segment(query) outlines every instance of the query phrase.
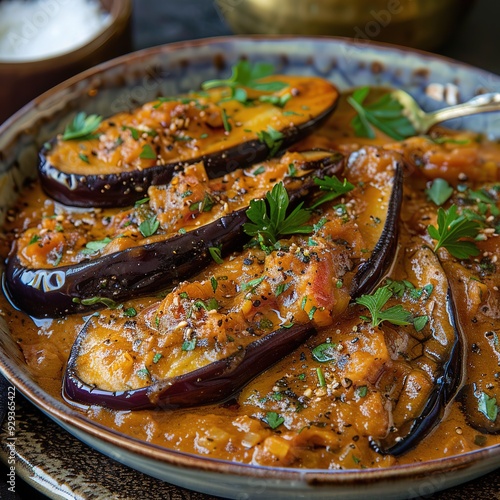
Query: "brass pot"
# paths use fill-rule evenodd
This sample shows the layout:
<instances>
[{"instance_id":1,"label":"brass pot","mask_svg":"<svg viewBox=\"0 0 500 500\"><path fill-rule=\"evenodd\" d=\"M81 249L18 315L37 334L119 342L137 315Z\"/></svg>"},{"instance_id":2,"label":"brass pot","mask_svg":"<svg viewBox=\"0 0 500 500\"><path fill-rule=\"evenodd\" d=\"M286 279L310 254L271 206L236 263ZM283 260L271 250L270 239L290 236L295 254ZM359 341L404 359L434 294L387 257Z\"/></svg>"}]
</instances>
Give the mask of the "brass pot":
<instances>
[{"instance_id":1,"label":"brass pot","mask_svg":"<svg viewBox=\"0 0 500 500\"><path fill-rule=\"evenodd\" d=\"M437 47L447 39L459 19L473 0L214 0L221 14L236 33L247 34L294 34L342 36L353 38L363 41L376 40L429 50Z\"/></svg>"}]
</instances>

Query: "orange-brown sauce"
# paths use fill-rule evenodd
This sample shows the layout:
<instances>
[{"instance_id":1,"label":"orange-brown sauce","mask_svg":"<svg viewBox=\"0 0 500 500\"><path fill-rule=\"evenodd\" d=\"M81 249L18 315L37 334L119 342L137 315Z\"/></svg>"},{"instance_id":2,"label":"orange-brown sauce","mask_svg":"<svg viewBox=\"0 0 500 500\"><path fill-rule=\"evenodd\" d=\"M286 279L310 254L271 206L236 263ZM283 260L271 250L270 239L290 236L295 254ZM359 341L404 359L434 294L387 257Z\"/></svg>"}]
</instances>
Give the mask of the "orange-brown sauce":
<instances>
[{"instance_id":1,"label":"orange-brown sauce","mask_svg":"<svg viewBox=\"0 0 500 500\"><path fill-rule=\"evenodd\" d=\"M81 410L92 420L140 439L166 447L211 457L262 465L333 469L384 467L454 455L487 446L500 445L500 435L483 433L471 427L459 403L453 401L437 428L414 449L398 458L377 454L369 445L369 437L382 440L396 420L404 421L405 407L409 411L425 403L427 379L419 374L426 369L397 358L398 341L409 347L412 341L407 328L388 325L373 329L358 317L366 311L357 306L348 308L302 347L278 362L247 385L236 398L226 403L179 410L150 410L118 412L98 407ZM370 140L354 137L348 125L352 113L344 103L327 125L294 149L318 147L336 148L347 154L365 145L376 145L401 152L410 166L405 183L405 196L400 226L400 247L391 279L432 282L435 290L446 287L445 277L425 276L426 266L416 257L419 246L432 243L425 231L428 225L436 223L436 207L427 201L425 190L429 180L442 176L455 186L469 182L475 190L483 183L497 183L500 179L500 146L479 139L472 133L450 133L451 141L440 145L427 138L414 138L395 144L385 137ZM498 342L500 327L499 265L500 248L498 234L489 230L478 244L481 254L465 266L459 264L442 249L438 253L450 280L460 317L460 325L466 335L462 367L466 381L473 382L500 402L500 349ZM50 394L61 399L61 380L70 349L86 318L80 314L60 319L33 320L12 308L2 296L0 307L37 383ZM27 187L4 227L7 238L2 241L1 255L6 256L11 242L20 232L34 225L49 204L37 184ZM417 389L405 391L406 402L389 411L384 386L401 393L403 380L412 380ZM326 342L335 345L335 364L318 364L311 355L312 348ZM134 307L139 313L159 300L153 298L127 301L126 307ZM201 273L200 279L209 278L217 268L213 265ZM322 368L325 384L318 383L318 368ZM269 425L270 412L279 420Z\"/></svg>"}]
</instances>

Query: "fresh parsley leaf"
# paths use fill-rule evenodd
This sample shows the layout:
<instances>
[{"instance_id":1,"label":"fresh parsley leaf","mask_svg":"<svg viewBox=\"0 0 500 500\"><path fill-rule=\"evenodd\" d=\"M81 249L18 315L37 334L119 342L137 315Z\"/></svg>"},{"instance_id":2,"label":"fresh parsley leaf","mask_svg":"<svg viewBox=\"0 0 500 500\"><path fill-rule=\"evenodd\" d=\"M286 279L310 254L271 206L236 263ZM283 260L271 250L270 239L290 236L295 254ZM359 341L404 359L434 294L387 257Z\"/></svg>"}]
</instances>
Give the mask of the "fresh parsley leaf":
<instances>
[{"instance_id":1,"label":"fresh parsley leaf","mask_svg":"<svg viewBox=\"0 0 500 500\"><path fill-rule=\"evenodd\" d=\"M328 342L317 345L312 351L312 355L315 360L322 363L328 362L336 359L336 350L337 344Z\"/></svg>"},{"instance_id":2,"label":"fresh parsley leaf","mask_svg":"<svg viewBox=\"0 0 500 500\"><path fill-rule=\"evenodd\" d=\"M159 223L157 220L156 215L153 216L143 221L139 226L139 230L143 236L144 237L149 237L155 234L159 227Z\"/></svg>"},{"instance_id":3,"label":"fresh parsley leaf","mask_svg":"<svg viewBox=\"0 0 500 500\"><path fill-rule=\"evenodd\" d=\"M356 393L357 391L358 396L362 398L366 397L368 393L368 389L367 386L360 386L359 388L358 386Z\"/></svg>"},{"instance_id":4,"label":"fresh parsley leaf","mask_svg":"<svg viewBox=\"0 0 500 500\"><path fill-rule=\"evenodd\" d=\"M365 106L364 102L370 91L369 87L364 87L354 91L352 95L347 98L348 103L356 110L357 114L351 122L351 125L357 136L362 137L375 138L375 134L372 125L385 134L394 139L399 141L416 134L416 130L410 121L404 114L404 109L400 102L390 93L385 94L377 101L371 104Z\"/></svg>"},{"instance_id":5,"label":"fresh parsley leaf","mask_svg":"<svg viewBox=\"0 0 500 500\"><path fill-rule=\"evenodd\" d=\"M470 241L464 241L463 238L475 238L478 234L480 225L475 221L470 220L464 215L458 215L456 205L452 205L447 211L441 208L438 209L438 229L432 225L428 226L428 232L431 237L436 240L436 244L434 248L435 253L441 247L446 248L450 254L459 259L466 259L471 256L475 256L480 253L475 243Z\"/></svg>"},{"instance_id":6,"label":"fresh parsley leaf","mask_svg":"<svg viewBox=\"0 0 500 500\"><path fill-rule=\"evenodd\" d=\"M355 186L349 182L345 177L342 183L336 176L328 177L330 176L326 176L322 179L318 178L314 178L315 184L323 191L328 191L328 193L324 195L312 205L311 209L313 209L320 205L324 203L332 200L354 189Z\"/></svg>"},{"instance_id":7,"label":"fresh parsley leaf","mask_svg":"<svg viewBox=\"0 0 500 500\"><path fill-rule=\"evenodd\" d=\"M232 73L230 78L226 79L218 79L206 81L202 84L202 88L206 90L219 87L227 87L231 88L233 98L237 97L240 102L244 97L242 93L236 94L237 90L242 87L245 87L264 92L276 92L285 88L289 85L280 81L262 82L261 79L273 74L275 70L273 64L260 62L252 64L245 60L242 60L232 67ZM246 101L246 94L244 98Z\"/></svg>"},{"instance_id":8,"label":"fresh parsley leaf","mask_svg":"<svg viewBox=\"0 0 500 500\"><path fill-rule=\"evenodd\" d=\"M82 140L89 140L99 136L93 134L99 127L102 121L102 117L96 114L86 115L84 111L77 113L77 114L71 123L67 125L62 137L63 140L73 140L77 139Z\"/></svg>"},{"instance_id":9,"label":"fresh parsley leaf","mask_svg":"<svg viewBox=\"0 0 500 500\"><path fill-rule=\"evenodd\" d=\"M150 198L148 197L146 197L136 201L134 205L134 208L138 208L140 206L149 202L150 200Z\"/></svg>"},{"instance_id":10,"label":"fresh parsley leaf","mask_svg":"<svg viewBox=\"0 0 500 500\"><path fill-rule=\"evenodd\" d=\"M373 294L369 295L366 294L356 299L356 303L365 307L368 309L371 315L371 322L374 327L376 327L384 321L388 321L393 324L398 325L409 325L413 323L413 319L410 313L403 308L401 304L390 307L384 310L382 309L392 296L392 292L387 285L377 289Z\"/></svg>"},{"instance_id":11,"label":"fresh parsley leaf","mask_svg":"<svg viewBox=\"0 0 500 500\"><path fill-rule=\"evenodd\" d=\"M429 199L438 206L442 205L451 197L453 193L453 189L446 180L439 178L435 178L430 188L426 189L426 193Z\"/></svg>"},{"instance_id":12,"label":"fresh parsley leaf","mask_svg":"<svg viewBox=\"0 0 500 500\"><path fill-rule=\"evenodd\" d=\"M112 239L108 237L107 237L101 240L87 242L85 249L81 250L81 253L87 255L95 253L101 250L106 246L112 241Z\"/></svg>"},{"instance_id":13,"label":"fresh parsley leaf","mask_svg":"<svg viewBox=\"0 0 500 500\"><path fill-rule=\"evenodd\" d=\"M279 150L283 141L284 135L280 132L274 129L272 126L268 125L267 130L257 132L257 136L260 142L264 143L269 149L270 156L274 156Z\"/></svg>"},{"instance_id":14,"label":"fresh parsley leaf","mask_svg":"<svg viewBox=\"0 0 500 500\"><path fill-rule=\"evenodd\" d=\"M317 367L319 368L316 368L316 371L318 379L318 383L320 387L326 387L326 381L322 370L321 367Z\"/></svg>"},{"instance_id":15,"label":"fresh parsley leaf","mask_svg":"<svg viewBox=\"0 0 500 500\"><path fill-rule=\"evenodd\" d=\"M487 393L482 392L478 399L478 411L482 413L489 421L495 422L497 418L499 410L497 403L496 397L490 397Z\"/></svg>"},{"instance_id":16,"label":"fresh parsley leaf","mask_svg":"<svg viewBox=\"0 0 500 500\"><path fill-rule=\"evenodd\" d=\"M215 293L218 287L218 282L217 280L213 275L210 279L211 284L213 292Z\"/></svg>"},{"instance_id":17,"label":"fresh parsley leaf","mask_svg":"<svg viewBox=\"0 0 500 500\"><path fill-rule=\"evenodd\" d=\"M423 329L428 322L429 319L427 315L422 315L424 316L420 316L413 319L413 325L416 331L419 332Z\"/></svg>"},{"instance_id":18,"label":"fresh parsley leaf","mask_svg":"<svg viewBox=\"0 0 500 500\"><path fill-rule=\"evenodd\" d=\"M142 159L156 159L156 154L150 144L144 144L142 148L141 152L139 156Z\"/></svg>"},{"instance_id":19,"label":"fresh parsley leaf","mask_svg":"<svg viewBox=\"0 0 500 500\"><path fill-rule=\"evenodd\" d=\"M284 418L280 416L279 415L278 413L274 412L267 412L265 420L268 425L273 429L275 429L284 423Z\"/></svg>"},{"instance_id":20,"label":"fresh parsley leaf","mask_svg":"<svg viewBox=\"0 0 500 500\"><path fill-rule=\"evenodd\" d=\"M157 364L162 357L163 357L161 353L155 353L155 354L152 361L153 361L154 364Z\"/></svg>"},{"instance_id":21,"label":"fresh parsley leaf","mask_svg":"<svg viewBox=\"0 0 500 500\"><path fill-rule=\"evenodd\" d=\"M197 343L197 339L195 338L194 338L190 340L186 340L182 343L181 350L184 351L191 351L195 349Z\"/></svg>"},{"instance_id":22,"label":"fresh parsley leaf","mask_svg":"<svg viewBox=\"0 0 500 500\"><path fill-rule=\"evenodd\" d=\"M123 311L123 314L128 317L135 317L137 314L137 310L133 307L129 307Z\"/></svg>"},{"instance_id":23,"label":"fresh parsley leaf","mask_svg":"<svg viewBox=\"0 0 500 500\"><path fill-rule=\"evenodd\" d=\"M275 245L280 236L301 233L309 233L313 231L313 227L304 225L310 218L310 212L302 208L302 202L287 216L286 214L289 204L289 199L288 194L282 182L280 182L273 187L272 191L266 194L266 201L262 200L252 200L246 214L251 222L244 224L243 228L245 233L251 236L258 238L262 246L271 245Z\"/></svg>"}]
</instances>

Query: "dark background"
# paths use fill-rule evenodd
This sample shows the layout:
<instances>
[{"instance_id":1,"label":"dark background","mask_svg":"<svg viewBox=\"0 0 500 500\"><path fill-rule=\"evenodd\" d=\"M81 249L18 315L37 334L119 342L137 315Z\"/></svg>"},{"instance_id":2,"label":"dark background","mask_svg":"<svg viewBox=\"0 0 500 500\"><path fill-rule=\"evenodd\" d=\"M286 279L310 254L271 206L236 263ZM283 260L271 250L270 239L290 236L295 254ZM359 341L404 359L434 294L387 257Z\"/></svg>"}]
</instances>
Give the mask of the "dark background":
<instances>
[{"instance_id":1,"label":"dark background","mask_svg":"<svg viewBox=\"0 0 500 500\"><path fill-rule=\"evenodd\" d=\"M182 40L218 36L231 35L232 33L209 0L134 0L134 11L132 25L132 45L135 50ZM458 24L452 36L445 45L434 51L495 73L500 74L500 0L477 0L464 20ZM37 500L47 498L23 484L17 477L16 485L17 499ZM5 480L6 476L6 467L0 465L0 499L14 498L7 495ZM475 500L482 500L478 496Z\"/></svg>"}]
</instances>

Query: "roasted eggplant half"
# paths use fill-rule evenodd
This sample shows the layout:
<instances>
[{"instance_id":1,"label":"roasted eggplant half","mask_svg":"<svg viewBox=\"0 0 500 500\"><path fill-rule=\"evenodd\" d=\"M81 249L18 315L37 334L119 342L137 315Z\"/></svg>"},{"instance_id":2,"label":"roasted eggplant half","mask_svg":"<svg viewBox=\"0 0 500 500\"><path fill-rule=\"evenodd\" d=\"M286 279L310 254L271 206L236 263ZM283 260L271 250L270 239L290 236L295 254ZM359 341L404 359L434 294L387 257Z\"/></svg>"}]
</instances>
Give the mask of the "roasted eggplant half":
<instances>
[{"instance_id":1,"label":"roasted eggplant half","mask_svg":"<svg viewBox=\"0 0 500 500\"><path fill-rule=\"evenodd\" d=\"M92 232L85 237L87 227L78 216L64 228L64 215L44 218L38 226L29 230L18 240L7 262L4 287L14 304L35 316L58 316L99 307L111 300L118 302L134 297L155 293L197 273L215 258L220 258L241 247L248 239L241 229L248 220L246 210L253 197L262 198L274 183L283 180L293 204L307 195L316 187L314 179L337 173L344 168L343 155L329 151L318 150L299 153L288 153L281 158L210 181L200 163L177 175L171 185L151 188L149 200L133 209L115 214L114 218L105 212L100 219L101 228L95 231L107 231L93 241ZM292 165L294 176L289 174ZM56 261L51 260L57 251Z\"/></svg>"},{"instance_id":2,"label":"roasted eggplant half","mask_svg":"<svg viewBox=\"0 0 500 500\"><path fill-rule=\"evenodd\" d=\"M327 327L346 310L353 294L358 294L352 284L358 282L366 290L370 282L355 279L360 263L367 259L363 250L370 244L379 249L375 236L386 238L386 220L394 224L394 219L384 218L379 225L360 223L359 214L355 212L356 201L366 197L369 190L359 190L337 180L331 184L352 190L340 199L330 200L327 188L313 195L312 205L317 207L310 215L307 228L301 226L288 238L281 238L272 245L264 238L268 228L254 238L255 244L217 265L213 264L202 272L195 281L181 283L159 304L131 319L114 312L103 312L99 317L90 319L74 344L64 383L64 397L69 400L119 409L136 409L157 406L169 408L221 401L233 395L247 382L280 358L294 349L319 328ZM390 162L391 154L372 167L380 170L380 186L371 193L386 212L395 199L390 193L401 188L400 167ZM261 350L265 363L252 362ZM384 262L376 261L385 268L390 260L388 255ZM348 203L354 213L348 214L349 208L338 207ZM332 178L318 184L326 188ZM328 197L324 203L317 205L322 196ZM353 179L358 175L353 166ZM229 372L231 381L225 380Z\"/></svg>"},{"instance_id":3,"label":"roasted eggplant half","mask_svg":"<svg viewBox=\"0 0 500 500\"><path fill-rule=\"evenodd\" d=\"M381 324L392 359L378 380L378 386L384 390L392 404L392 425L386 437L372 442L374 449L383 454L400 455L415 447L438 424L450 402L461 385L462 377L462 339L458 328L455 309L446 275L436 255L427 247L406 247L400 259L407 274L396 280L388 279L385 285L402 308L397 312L403 317L406 310L411 315L402 321L408 326L391 325L392 318Z\"/></svg>"},{"instance_id":4,"label":"roasted eggplant half","mask_svg":"<svg viewBox=\"0 0 500 500\"><path fill-rule=\"evenodd\" d=\"M253 89L246 89L244 102L228 94L227 89L214 89L177 98L162 98L144 105L135 111L119 113L101 122L95 115L87 116L79 113L65 131L42 149L39 156L39 175L43 189L53 199L67 205L83 207L113 207L130 205L145 195L149 186L168 184L175 173L186 165L203 161L209 178L215 178L237 169L259 162L282 151L310 133L323 123L334 110L339 96L335 87L325 80L314 77L296 77L280 75L266 78L262 83L279 85L280 90L271 94Z\"/></svg>"}]
</instances>

